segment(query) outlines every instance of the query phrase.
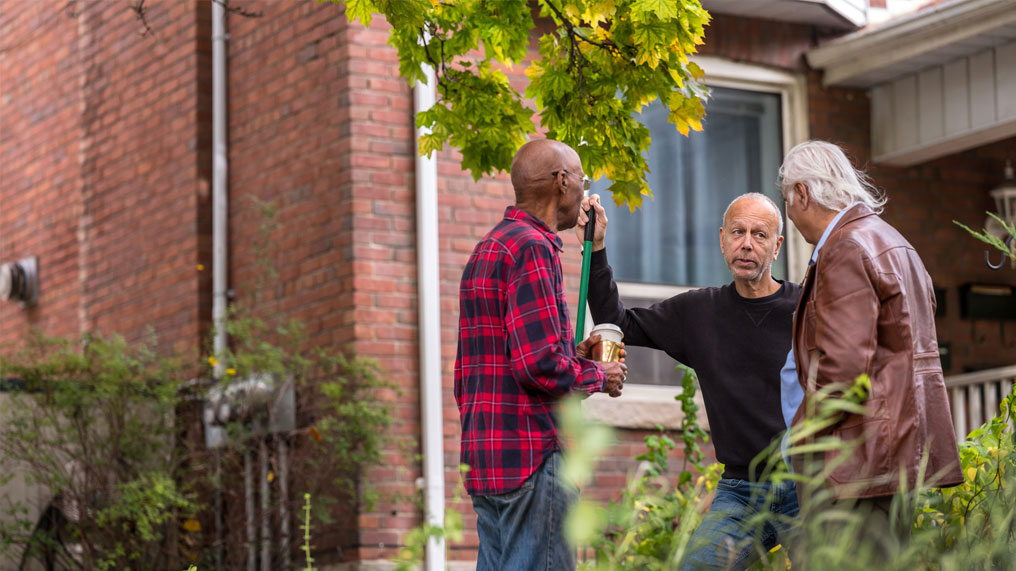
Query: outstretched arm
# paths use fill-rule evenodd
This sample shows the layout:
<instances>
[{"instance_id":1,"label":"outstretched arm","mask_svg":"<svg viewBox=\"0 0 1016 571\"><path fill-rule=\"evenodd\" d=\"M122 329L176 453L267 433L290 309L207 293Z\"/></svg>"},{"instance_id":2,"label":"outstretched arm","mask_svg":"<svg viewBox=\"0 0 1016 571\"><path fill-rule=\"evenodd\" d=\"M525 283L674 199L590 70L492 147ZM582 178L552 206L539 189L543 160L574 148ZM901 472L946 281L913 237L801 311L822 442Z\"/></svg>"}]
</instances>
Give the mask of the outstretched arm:
<instances>
[{"instance_id":1,"label":"outstretched arm","mask_svg":"<svg viewBox=\"0 0 1016 571\"><path fill-rule=\"evenodd\" d=\"M622 329L625 343L632 346L642 346L664 350L679 360L681 341L680 304L675 297L646 308L626 309L622 302L607 259L605 247L605 236L608 219L597 195L584 200L580 212L577 232L583 229L588 219L584 211L588 206L596 209L596 229L591 260L588 296L588 302L595 323L613 323Z\"/></svg>"}]
</instances>

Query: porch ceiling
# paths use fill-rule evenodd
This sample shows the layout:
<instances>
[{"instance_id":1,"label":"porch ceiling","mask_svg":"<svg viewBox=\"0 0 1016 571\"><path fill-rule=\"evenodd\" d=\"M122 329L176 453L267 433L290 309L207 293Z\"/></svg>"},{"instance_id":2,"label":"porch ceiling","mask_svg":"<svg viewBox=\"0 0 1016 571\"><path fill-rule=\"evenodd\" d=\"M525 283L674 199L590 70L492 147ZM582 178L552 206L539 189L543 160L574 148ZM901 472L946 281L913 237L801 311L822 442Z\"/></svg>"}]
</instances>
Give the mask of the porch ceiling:
<instances>
[{"instance_id":1,"label":"porch ceiling","mask_svg":"<svg viewBox=\"0 0 1016 571\"><path fill-rule=\"evenodd\" d=\"M807 58L812 67L824 70L823 80L826 85L870 88L872 113L871 120L873 159L880 163L903 166L916 164L1016 135L1016 0L951 0L927 6L915 13L832 41L807 53Z\"/></svg>"},{"instance_id":2,"label":"porch ceiling","mask_svg":"<svg viewBox=\"0 0 1016 571\"><path fill-rule=\"evenodd\" d=\"M824 70L824 84L829 85L860 87L870 87L935 66L944 64L1016 40L1016 0L951 0L927 8L887 23L838 38L807 53L808 62L813 67Z\"/></svg>"}]
</instances>

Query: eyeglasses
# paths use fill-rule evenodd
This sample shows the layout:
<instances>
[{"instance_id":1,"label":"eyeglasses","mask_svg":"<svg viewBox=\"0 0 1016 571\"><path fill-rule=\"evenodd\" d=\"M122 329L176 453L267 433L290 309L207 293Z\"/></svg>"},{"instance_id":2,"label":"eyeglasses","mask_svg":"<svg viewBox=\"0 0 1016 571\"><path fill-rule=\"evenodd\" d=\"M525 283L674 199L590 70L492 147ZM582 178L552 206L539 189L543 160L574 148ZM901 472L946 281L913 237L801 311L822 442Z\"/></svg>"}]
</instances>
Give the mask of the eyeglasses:
<instances>
[{"instance_id":1,"label":"eyeglasses","mask_svg":"<svg viewBox=\"0 0 1016 571\"><path fill-rule=\"evenodd\" d=\"M587 176L583 176L581 180L582 182L582 190L587 193L591 187L591 179ZM550 174L555 177L557 176L558 172L563 172L566 174L575 174L565 168L560 171L554 171Z\"/></svg>"}]
</instances>

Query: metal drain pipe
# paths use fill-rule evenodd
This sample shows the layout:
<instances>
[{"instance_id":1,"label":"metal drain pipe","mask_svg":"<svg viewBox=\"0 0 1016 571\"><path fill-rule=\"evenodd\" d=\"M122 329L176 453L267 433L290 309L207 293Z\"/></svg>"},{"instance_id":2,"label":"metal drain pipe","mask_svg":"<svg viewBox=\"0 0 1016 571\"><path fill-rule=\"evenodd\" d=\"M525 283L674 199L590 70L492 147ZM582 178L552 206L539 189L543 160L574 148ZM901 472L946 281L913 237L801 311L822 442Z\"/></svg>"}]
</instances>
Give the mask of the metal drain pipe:
<instances>
[{"instance_id":1,"label":"metal drain pipe","mask_svg":"<svg viewBox=\"0 0 1016 571\"><path fill-rule=\"evenodd\" d=\"M215 355L221 355L226 347L226 335L222 321L225 316L227 303L228 237L227 227L228 221L228 163L227 132L226 51L225 8L220 2L212 2L212 118L213 130L212 137L213 169L212 192L213 244L212 279L213 299L212 316L214 329L213 350ZM223 571L223 503L221 490L217 487L215 491L215 542L214 555L216 571ZM218 479L221 486L222 466L221 452L216 451L215 456ZM222 363L215 366L215 379L222 378Z\"/></svg>"},{"instance_id":2,"label":"metal drain pipe","mask_svg":"<svg viewBox=\"0 0 1016 571\"><path fill-rule=\"evenodd\" d=\"M425 519L428 524L443 527L445 494L443 454L441 347L437 196L437 156L426 157L419 154L418 139L426 130L416 129L416 206L420 367L423 456L423 485L425 501ZM414 87L414 111L418 113L434 105L436 79L432 68L424 65L426 84L418 82ZM445 547L443 539L431 536L427 541L425 571L445 571Z\"/></svg>"}]
</instances>

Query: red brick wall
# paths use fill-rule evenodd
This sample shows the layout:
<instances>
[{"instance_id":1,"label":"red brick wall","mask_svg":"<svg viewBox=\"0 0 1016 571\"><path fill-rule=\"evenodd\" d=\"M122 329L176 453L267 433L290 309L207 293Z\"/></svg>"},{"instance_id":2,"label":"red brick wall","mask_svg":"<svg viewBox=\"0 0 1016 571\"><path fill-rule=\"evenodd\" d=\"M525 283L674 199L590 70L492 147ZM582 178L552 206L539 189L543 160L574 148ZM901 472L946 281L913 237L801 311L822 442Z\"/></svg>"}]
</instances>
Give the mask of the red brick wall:
<instances>
[{"instance_id":1,"label":"red brick wall","mask_svg":"<svg viewBox=\"0 0 1016 571\"><path fill-rule=\"evenodd\" d=\"M387 379L401 389L385 393L395 421L390 433L395 440L385 455L385 466L372 470L366 479L382 500L372 509L349 519L349 535L315 542L326 549L322 560L390 558L404 541L404 534L419 522L415 482L419 474L419 404L412 96L409 84L399 79L397 55L387 44L388 28L382 18L369 28L347 22L342 4L250 2L242 6L264 14L258 19L230 18L230 122L232 283L236 285L239 301L251 302L258 273L254 244L261 218L249 199L253 197L276 204L278 228L271 237L278 250L270 257L279 273L276 281L259 297L258 305L287 318L294 317L308 324L308 345L338 348L378 360ZM448 480L454 483L456 460L449 460ZM452 402L449 383L446 404Z\"/></svg>"},{"instance_id":2,"label":"red brick wall","mask_svg":"<svg viewBox=\"0 0 1016 571\"><path fill-rule=\"evenodd\" d=\"M0 341L14 341L31 325L53 335L74 335L87 330L118 332L136 340L151 327L165 345L179 349L196 347L210 288L198 270L209 230L198 214L207 207L207 122L199 123L199 113L208 109L198 70L207 57L208 2L149 2L147 14L154 33L142 36L143 27L129 7L119 3L46 3L5 0L0 11L3 94L0 111L3 135L0 139L3 172L0 191L0 256L6 261L28 255L40 256L41 288L39 307L25 312L10 303L0 304Z\"/></svg>"},{"instance_id":3,"label":"red brick wall","mask_svg":"<svg viewBox=\"0 0 1016 571\"><path fill-rule=\"evenodd\" d=\"M814 43L815 39L824 35L823 31L807 25L767 20L758 20L723 14L712 14L712 20L705 30L705 44L699 47L700 54L718 56L736 61L764 65L798 71L805 69L803 55Z\"/></svg>"},{"instance_id":4,"label":"red brick wall","mask_svg":"<svg viewBox=\"0 0 1016 571\"><path fill-rule=\"evenodd\" d=\"M78 24L76 19L55 5L6 0L0 4L0 264L34 255L39 257L42 285L38 307L26 311L13 302L0 302L0 344L17 341L29 327L38 327L55 335L76 336L83 325L79 320L79 257L81 253L77 237L81 214L80 124L81 106Z\"/></svg>"},{"instance_id":5,"label":"red brick wall","mask_svg":"<svg viewBox=\"0 0 1016 571\"><path fill-rule=\"evenodd\" d=\"M151 325L159 337L179 350L193 349L209 316L200 314L210 298L210 282L197 265L210 262L200 244L206 243L211 230L199 212L210 210L209 183L210 102L206 89L209 84L198 71L210 65L209 3L163 1L148 5L148 17L153 33L140 35L141 26L129 9L118 3L85 3L78 6L84 78L82 89L83 108L81 118L84 153L82 168L83 242L87 248L82 271L85 275L82 291L88 329L121 332L135 338Z\"/></svg>"}]
</instances>

